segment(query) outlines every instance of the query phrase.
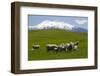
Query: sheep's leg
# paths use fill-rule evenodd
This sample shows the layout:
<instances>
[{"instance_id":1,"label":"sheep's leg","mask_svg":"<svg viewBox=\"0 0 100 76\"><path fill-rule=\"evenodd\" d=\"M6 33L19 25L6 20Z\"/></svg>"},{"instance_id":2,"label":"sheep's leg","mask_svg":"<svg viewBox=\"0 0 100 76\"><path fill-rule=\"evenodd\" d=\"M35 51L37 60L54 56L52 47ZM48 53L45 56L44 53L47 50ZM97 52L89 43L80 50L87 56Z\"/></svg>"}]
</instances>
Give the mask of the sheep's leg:
<instances>
[{"instance_id":1,"label":"sheep's leg","mask_svg":"<svg viewBox=\"0 0 100 76\"><path fill-rule=\"evenodd\" d=\"M66 47L65 51L67 52L68 50Z\"/></svg>"}]
</instances>

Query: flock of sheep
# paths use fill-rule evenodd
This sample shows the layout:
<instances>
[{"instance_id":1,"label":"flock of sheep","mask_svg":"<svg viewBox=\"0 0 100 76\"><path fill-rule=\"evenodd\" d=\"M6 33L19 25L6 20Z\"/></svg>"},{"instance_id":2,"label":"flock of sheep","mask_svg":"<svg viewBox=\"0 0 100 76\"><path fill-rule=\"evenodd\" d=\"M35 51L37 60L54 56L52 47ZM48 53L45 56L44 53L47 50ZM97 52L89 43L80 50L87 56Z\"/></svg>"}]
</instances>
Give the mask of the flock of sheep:
<instances>
[{"instance_id":1,"label":"flock of sheep","mask_svg":"<svg viewBox=\"0 0 100 76\"><path fill-rule=\"evenodd\" d=\"M79 45L79 41L75 41L77 42L70 42L65 44L63 43L59 45L55 44L47 44L46 47L47 51L56 51L54 52L66 51L67 52L68 51L77 50ZM32 50L39 49L40 47L40 45L32 45Z\"/></svg>"}]
</instances>

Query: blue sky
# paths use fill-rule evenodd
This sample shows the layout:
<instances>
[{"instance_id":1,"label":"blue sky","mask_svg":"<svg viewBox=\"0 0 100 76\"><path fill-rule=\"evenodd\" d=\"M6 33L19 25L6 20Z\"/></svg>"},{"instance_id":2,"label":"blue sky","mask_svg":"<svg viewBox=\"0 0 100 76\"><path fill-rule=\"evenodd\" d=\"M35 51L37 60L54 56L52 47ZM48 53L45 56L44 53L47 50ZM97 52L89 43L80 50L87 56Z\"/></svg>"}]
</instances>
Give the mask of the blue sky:
<instances>
[{"instance_id":1,"label":"blue sky","mask_svg":"<svg viewBox=\"0 0 100 76\"><path fill-rule=\"evenodd\" d=\"M33 26L39 24L44 21L47 20L54 21L58 21L68 23L74 26L77 26L83 28L88 29L88 17L84 17L70 16L53 16L47 15L49 16L45 15L29 15L28 18L28 26Z\"/></svg>"}]
</instances>

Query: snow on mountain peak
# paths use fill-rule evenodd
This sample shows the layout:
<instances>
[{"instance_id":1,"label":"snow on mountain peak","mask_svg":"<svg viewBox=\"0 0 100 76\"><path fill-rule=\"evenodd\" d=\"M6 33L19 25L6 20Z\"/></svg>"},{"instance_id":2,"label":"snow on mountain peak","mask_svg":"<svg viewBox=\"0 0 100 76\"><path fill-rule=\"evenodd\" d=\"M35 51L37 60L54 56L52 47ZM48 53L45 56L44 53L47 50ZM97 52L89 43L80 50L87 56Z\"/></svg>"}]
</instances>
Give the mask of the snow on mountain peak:
<instances>
[{"instance_id":1,"label":"snow on mountain peak","mask_svg":"<svg viewBox=\"0 0 100 76\"><path fill-rule=\"evenodd\" d=\"M55 28L60 29L71 30L75 27L74 26L68 23L56 21L44 20L46 21L41 22L41 23L34 26L29 26L30 31L31 30L38 29L49 29L53 28L57 29Z\"/></svg>"}]
</instances>

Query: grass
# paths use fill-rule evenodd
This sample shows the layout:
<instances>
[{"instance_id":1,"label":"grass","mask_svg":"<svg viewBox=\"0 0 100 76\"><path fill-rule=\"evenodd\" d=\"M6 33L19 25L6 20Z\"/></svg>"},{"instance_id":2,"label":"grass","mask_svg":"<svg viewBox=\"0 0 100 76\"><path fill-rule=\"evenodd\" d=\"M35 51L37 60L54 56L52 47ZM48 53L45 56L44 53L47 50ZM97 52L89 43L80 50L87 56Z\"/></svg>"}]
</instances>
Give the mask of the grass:
<instances>
[{"instance_id":1,"label":"grass","mask_svg":"<svg viewBox=\"0 0 100 76\"><path fill-rule=\"evenodd\" d=\"M87 33L83 32L72 32L63 30L55 29L57 30L51 29L53 30L37 30L29 31L28 34L28 60L45 60L60 59L74 59L83 58L87 58L88 56L88 54L87 47L88 49L87 44L88 46L87 41ZM67 43L73 41L71 42L76 41L80 41L79 48L78 50L69 52L57 52L59 53L53 52L47 52L46 47L45 48L46 44L52 44L50 43L56 44ZM32 44L39 44L41 47L40 48L33 51L32 50Z\"/></svg>"}]
</instances>

